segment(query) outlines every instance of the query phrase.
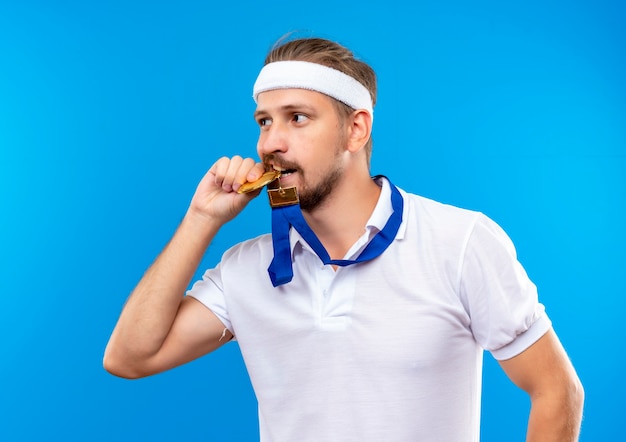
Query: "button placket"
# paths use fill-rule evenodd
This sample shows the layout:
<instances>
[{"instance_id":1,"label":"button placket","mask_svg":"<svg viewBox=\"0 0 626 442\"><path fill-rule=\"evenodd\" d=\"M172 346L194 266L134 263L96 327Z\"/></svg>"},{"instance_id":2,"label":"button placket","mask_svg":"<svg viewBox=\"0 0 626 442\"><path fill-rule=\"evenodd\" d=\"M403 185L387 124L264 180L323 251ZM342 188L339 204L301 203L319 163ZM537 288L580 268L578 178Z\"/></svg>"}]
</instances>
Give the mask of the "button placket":
<instances>
[{"instance_id":1,"label":"button placket","mask_svg":"<svg viewBox=\"0 0 626 442\"><path fill-rule=\"evenodd\" d=\"M319 291L317 292L319 297L317 315L318 323L322 323L327 313L327 307L332 290L331 286L336 272L329 266L322 264L317 278Z\"/></svg>"}]
</instances>

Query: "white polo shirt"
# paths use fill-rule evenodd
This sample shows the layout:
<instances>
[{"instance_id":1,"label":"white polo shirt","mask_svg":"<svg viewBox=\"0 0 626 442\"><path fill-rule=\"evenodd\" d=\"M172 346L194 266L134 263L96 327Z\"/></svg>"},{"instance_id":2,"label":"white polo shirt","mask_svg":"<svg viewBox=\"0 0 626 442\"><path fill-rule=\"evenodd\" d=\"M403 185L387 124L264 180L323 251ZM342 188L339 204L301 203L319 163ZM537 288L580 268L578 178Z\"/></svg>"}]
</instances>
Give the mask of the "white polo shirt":
<instances>
[{"instance_id":1,"label":"white polo shirt","mask_svg":"<svg viewBox=\"0 0 626 442\"><path fill-rule=\"evenodd\" d=\"M522 352L552 327L537 297L536 289L517 260L513 244L499 226L480 213L461 209L401 191L404 201L403 221L395 240L382 255L371 261L337 269L325 266L295 230L291 231L294 277L290 283L274 288L266 272L273 255L271 236L267 234L234 246L225 253L219 266L206 272L188 293L212 310L237 339L258 399L261 442L373 441L468 442L479 441L482 349L490 351L496 359L507 359ZM391 212L389 183L383 179L381 196L364 234L345 258L355 258L371 237L384 225Z\"/></svg>"}]
</instances>

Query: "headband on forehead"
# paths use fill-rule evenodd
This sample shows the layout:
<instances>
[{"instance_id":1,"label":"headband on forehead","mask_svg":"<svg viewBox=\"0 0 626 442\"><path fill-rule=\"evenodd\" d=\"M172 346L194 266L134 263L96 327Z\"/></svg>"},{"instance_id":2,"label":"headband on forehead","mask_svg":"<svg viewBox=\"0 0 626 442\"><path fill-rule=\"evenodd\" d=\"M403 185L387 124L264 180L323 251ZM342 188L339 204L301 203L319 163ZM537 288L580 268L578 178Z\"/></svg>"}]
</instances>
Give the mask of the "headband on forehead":
<instances>
[{"instance_id":1,"label":"headband on forehead","mask_svg":"<svg viewBox=\"0 0 626 442\"><path fill-rule=\"evenodd\" d=\"M264 66L258 76L253 89L253 97L256 103L259 94L263 92L278 89L287 89L291 88L312 90L325 94L355 109L363 109L369 112L373 120L373 110L372 99L369 92L362 84L352 77L337 70L320 64L302 61L279 61L270 63Z\"/></svg>"}]
</instances>

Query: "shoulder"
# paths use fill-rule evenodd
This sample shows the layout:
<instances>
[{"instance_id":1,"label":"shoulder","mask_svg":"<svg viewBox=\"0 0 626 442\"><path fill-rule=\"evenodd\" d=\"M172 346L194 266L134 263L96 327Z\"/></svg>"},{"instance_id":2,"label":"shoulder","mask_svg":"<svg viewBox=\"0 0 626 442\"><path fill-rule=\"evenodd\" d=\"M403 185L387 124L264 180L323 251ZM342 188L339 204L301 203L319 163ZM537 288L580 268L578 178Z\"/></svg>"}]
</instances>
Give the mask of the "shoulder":
<instances>
[{"instance_id":1,"label":"shoulder","mask_svg":"<svg viewBox=\"0 0 626 442\"><path fill-rule=\"evenodd\" d=\"M474 229L476 224L488 218L481 212L460 207L401 190L405 202L404 215L408 229L416 228L423 232L432 235L438 235L459 237L457 235L466 236Z\"/></svg>"},{"instance_id":2,"label":"shoulder","mask_svg":"<svg viewBox=\"0 0 626 442\"><path fill-rule=\"evenodd\" d=\"M423 246L425 243L432 244L436 247L449 247L464 254L467 247L474 247L490 249L493 244L503 247L511 255L515 255L514 246L508 235L498 223L482 212L452 205L411 193L403 192L405 202L404 215L405 233L408 238L413 232Z\"/></svg>"},{"instance_id":3,"label":"shoulder","mask_svg":"<svg viewBox=\"0 0 626 442\"><path fill-rule=\"evenodd\" d=\"M432 216L438 218L442 216L451 217L455 219L472 220L479 216L480 212L438 201L416 194L401 190L405 199L412 208L421 216Z\"/></svg>"}]
</instances>

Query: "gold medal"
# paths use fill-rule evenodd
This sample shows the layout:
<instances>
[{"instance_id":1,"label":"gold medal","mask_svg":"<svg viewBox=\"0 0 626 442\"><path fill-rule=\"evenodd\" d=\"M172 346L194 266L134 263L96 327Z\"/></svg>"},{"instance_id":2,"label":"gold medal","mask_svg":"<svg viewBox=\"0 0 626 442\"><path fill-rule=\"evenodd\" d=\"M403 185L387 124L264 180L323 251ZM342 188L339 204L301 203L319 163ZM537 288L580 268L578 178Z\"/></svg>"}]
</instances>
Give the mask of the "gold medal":
<instances>
[{"instance_id":1,"label":"gold medal","mask_svg":"<svg viewBox=\"0 0 626 442\"><path fill-rule=\"evenodd\" d=\"M273 208L280 207L297 204L299 203L299 196L297 190L295 186L284 188L282 186L279 178L277 180L269 184L267 189L270 205Z\"/></svg>"},{"instance_id":2,"label":"gold medal","mask_svg":"<svg viewBox=\"0 0 626 442\"><path fill-rule=\"evenodd\" d=\"M242 194L254 191L268 185L268 195L271 208L272 207L280 207L299 203L298 193L296 187L281 188L280 181L281 171L271 170L264 173L258 180L251 182L247 182L240 186L236 193Z\"/></svg>"},{"instance_id":3,"label":"gold medal","mask_svg":"<svg viewBox=\"0 0 626 442\"><path fill-rule=\"evenodd\" d=\"M251 182L247 182L240 186L236 193L242 194L250 192L259 189L272 182L281 176L281 172L276 170L272 170L264 173L258 180Z\"/></svg>"},{"instance_id":4,"label":"gold medal","mask_svg":"<svg viewBox=\"0 0 626 442\"><path fill-rule=\"evenodd\" d=\"M267 190L271 208L272 207L279 207L297 204L299 203L299 198L296 187L292 187L284 188L280 187L277 189L269 189Z\"/></svg>"}]
</instances>

